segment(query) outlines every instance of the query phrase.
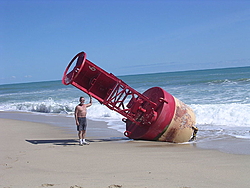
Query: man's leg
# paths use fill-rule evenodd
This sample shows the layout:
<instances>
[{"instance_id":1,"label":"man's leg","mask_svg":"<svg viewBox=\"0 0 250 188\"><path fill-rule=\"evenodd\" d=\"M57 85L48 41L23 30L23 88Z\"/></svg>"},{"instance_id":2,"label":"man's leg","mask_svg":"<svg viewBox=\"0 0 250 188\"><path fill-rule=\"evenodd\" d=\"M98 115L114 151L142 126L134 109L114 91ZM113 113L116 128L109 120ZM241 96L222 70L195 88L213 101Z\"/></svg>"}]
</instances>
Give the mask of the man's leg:
<instances>
[{"instance_id":1,"label":"man's leg","mask_svg":"<svg viewBox=\"0 0 250 188\"><path fill-rule=\"evenodd\" d=\"M83 143L83 131L79 131L78 134L79 140L79 144L82 145Z\"/></svg>"},{"instance_id":2,"label":"man's leg","mask_svg":"<svg viewBox=\"0 0 250 188\"><path fill-rule=\"evenodd\" d=\"M85 145L89 145L88 141L87 143L85 139L86 131L87 130L83 130L82 133L82 141L84 142L81 142Z\"/></svg>"},{"instance_id":3,"label":"man's leg","mask_svg":"<svg viewBox=\"0 0 250 188\"><path fill-rule=\"evenodd\" d=\"M83 138L81 139L84 139L86 134L86 130L83 130L82 133L81 137Z\"/></svg>"}]
</instances>

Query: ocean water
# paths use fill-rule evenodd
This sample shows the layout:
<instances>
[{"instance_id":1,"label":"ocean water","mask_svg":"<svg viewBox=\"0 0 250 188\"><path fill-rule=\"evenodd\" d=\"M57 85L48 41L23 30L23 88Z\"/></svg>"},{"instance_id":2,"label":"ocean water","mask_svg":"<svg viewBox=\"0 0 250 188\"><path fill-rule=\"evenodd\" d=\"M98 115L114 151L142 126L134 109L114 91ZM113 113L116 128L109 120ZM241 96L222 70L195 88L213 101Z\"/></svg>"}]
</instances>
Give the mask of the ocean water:
<instances>
[{"instance_id":1,"label":"ocean water","mask_svg":"<svg viewBox=\"0 0 250 188\"><path fill-rule=\"evenodd\" d=\"M173 72L146 74L123 76L119 76L120 79L136 90L141 93L152 87L158 86L162 88L191 107L194 111L196 115L197 126L199 129L197 136L197 142L206 142L211 140L230 139L239 139L250 142L250 67L240 67L238 68L229 68L191 71ZM66 86L60 81L56 81L15 84L0 85L0 111L13 111L38 113L41 115L58 115L62 116L73 117L73 112L80 96L85 96L88 103L88 96L78 89L70 85ZM109 127L117 130L121 132L125 131L125 125L121 120L123 117L119 114L109 109L94 99L93 104L88 110L88 118L95 120L99 120L108 122Z\"/></svg>"}]
</instances>

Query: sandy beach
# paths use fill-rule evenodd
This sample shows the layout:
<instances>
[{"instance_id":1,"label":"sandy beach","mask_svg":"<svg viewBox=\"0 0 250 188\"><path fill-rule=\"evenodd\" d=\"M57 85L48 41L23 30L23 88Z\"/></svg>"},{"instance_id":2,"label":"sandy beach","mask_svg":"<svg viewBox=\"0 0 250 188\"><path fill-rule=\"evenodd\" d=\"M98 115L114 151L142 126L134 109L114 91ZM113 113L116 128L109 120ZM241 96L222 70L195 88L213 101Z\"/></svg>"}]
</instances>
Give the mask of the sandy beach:
<instances>
[{"instance_id":1,"label":"sandy beach","mask_svg":"<svg viewBox=\"0 0 250 188\"><path fill-rule=\"evenodd\" d=\"M1 152L0 157L0 187L5 188L23 188L30 187L35 188L44 187L67 188L113 188L117 187L128 188L158 188L162 187L177 188L195 188L208 187L233 188L237 187L246 188L250 187L250 155L241 155L229 154L214 150L199 149L191 144L175 144L159 142L141 141L126 140L121 133L114 130L110 131L104 122L88 121L89 125L89 129L87 133L87 139L91 145L83 146L78 145L76 133L71 133L62 128L46 124L25 121L6 119L0 119L1 143L0 148ZM102 133L98 132L100 126L108 131Z\"/></svg>"}]
</instances>

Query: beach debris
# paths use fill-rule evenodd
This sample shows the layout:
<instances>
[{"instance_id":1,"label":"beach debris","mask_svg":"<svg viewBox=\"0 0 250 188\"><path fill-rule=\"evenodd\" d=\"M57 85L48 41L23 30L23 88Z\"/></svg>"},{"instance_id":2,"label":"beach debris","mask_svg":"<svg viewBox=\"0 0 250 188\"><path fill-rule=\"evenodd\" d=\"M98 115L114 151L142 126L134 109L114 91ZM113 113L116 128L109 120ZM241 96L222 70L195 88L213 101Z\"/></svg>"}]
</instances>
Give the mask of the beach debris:
<instances>
[{"instance_id":1,"label":"beach debris","mask_svg":"<svg viewBox=\"0 0 250 188\"><path fill-rule=\"evenodd\" d=\"M122 186L123 185L118 185L114 184L107 187L110 188L121 188Z\"/></svg>"},{"instance_id":2,"label":"beach debris","mask_svg":"<svg viewBox=\"0 0 250 188\"><path fill-rule=\"evenodd\" d=\"M183 102L176 98L160 87L153 87L141 94L129 86L111 73L105 71L87 59L86 58L86 52L80 52L71 60L64 73L62 81L65 85L72 85L95 98L102 104L124 116L123 122L125 122L126 126L125 136L132 139L141 140L164 141L178 143L191 141L195 139L198 130L195 126L196 120L193 110Z\"/></svg>"},{"instance_id":3,"label":"beach debris","mask_svg":"<svg viewBox=\"0 0 250 188\"><path fill-rule=\"evenodd\" d=\"M71 188L83 188L83 187L76 185L72 186L69 187Z\"/></svg>"},{"instance_id":4,"label":"beach debris","mask_svg":"<svg viewBox=\"0 0 250 188\"><path fill-rule=\"evenodd\" d=\"M46 183L47 184L43 184L40 186L45 187L49 187L54 186L54 184Z\"/></svg>"}]
</instances>

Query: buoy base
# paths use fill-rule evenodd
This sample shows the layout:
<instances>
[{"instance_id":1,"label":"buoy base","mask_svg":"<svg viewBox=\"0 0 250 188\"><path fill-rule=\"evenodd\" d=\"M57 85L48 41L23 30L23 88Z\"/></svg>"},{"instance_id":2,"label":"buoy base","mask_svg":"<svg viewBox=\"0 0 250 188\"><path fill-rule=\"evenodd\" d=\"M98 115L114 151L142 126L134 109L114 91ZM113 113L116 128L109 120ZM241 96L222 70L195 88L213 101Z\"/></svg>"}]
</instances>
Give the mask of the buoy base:
<instances>
[{"instance_id":1,"label":"buoy base","mask_svg":"<svg viewBox=\"0 0 250 188\"><path fill-rule=\"evenodd\" d=\"M146 125L138 125L128 120L126 122L126 130L124 134L128 137L132 139L136 139L162 141L172 142L177 143L186 142L190 140L193 136L196 129L195 124L195 115L192 109L184 103L173 96L161 88L157 87L153 87L143 93L143 95L148 97L152 101L157 104L156 110L157 117L155 121L150 124Z\"/></svg>"}]
</instances>

